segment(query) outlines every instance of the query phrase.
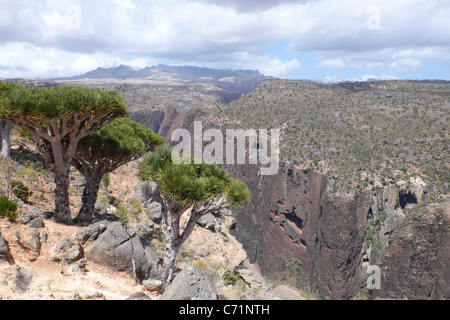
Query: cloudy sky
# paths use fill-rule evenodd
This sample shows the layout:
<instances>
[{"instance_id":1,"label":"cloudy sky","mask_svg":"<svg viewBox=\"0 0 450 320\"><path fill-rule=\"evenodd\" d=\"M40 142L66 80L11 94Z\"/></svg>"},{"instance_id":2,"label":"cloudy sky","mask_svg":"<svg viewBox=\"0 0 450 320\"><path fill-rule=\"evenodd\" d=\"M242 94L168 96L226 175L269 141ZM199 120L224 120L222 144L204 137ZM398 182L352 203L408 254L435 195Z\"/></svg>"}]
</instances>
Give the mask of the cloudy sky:
<instances>
[{"instance_id":1,"label":"cloudy sky","mask_svg":"<svg viewBox=\"0 0 450 320\"><path fill-rule=\"evenodd\" d=\"M214 0L45 0L0 0L0 77L41 77L46 78L76 75L101 67L113 67L123 64L138 68L160 64L205 66L215 68L255 69L267 75L295 79L307 79L327 81L382 79L450 79L450 0Z\"/></svg>"}]
</instances>

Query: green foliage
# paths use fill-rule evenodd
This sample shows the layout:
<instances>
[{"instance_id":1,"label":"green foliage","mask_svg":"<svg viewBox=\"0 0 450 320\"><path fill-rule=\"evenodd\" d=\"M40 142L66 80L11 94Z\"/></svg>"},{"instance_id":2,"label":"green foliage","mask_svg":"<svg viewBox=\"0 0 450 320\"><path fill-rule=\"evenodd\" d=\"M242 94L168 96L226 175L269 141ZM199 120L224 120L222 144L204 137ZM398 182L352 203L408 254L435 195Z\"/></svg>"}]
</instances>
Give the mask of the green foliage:
<instances>
[{"instance_id":1,"label":"green foliage","mask_svg":"<svg viewBox=\"0 0 450 320\"><path fill-rule=\"evenodd\" d=\"M226 285L235 285L241 278L239 273L234 273L227 270L224 273L222 276L223 283Z\"/></svg>"},{"instance_id":2,"label":"green foliage","mask_svg":"<svg viewBox=\"0 0 450 320\"><path fill-rule=\"evenodd\" d=\"M366 231L365 240L366 244L373 244L375 233L376 232L375 228L370 228Z\"/></svg>"},{"instance_id":3,"label":"green foliage","mask_svg":"<svg viewBox=\"0 0 450 320\"><path fill-rule=\"evenodd\" d=\"M164 144L164 138L154 132L150 129L128 118L119 118L92 134L80 140L78 148L78 152L100 158L131 157L145 153L153 146Z\"/></svg>"},{"instance_id":4,"label":"green foliage","mask_svg":"<svg viewBox=\"0 0 450 320\"><path fill-rule=\"evenodd\" d=\"M0 81L0 99L6 96L11 90L16 89L23 88L23 86L17 84Z\"/></svg>"},{"instance_id":5,"label":"green foliage","mask_svg":"<svg viewBox=\"0 0 450 320\"><path fill-rule=\"evenodd\" d=\"M6 196L0 196L0 216L10 218L8 219L14 220L18 217L16 212L17 208L17 204L13 201L9 200L10 199Z\"/></svg>"},{"instance_id":6,"label":"green foliage","mask_svg":"<svg viewBox=\"0 0 450 320\"><path fill-rule=\"evenodd\" d=\"M91 89L79 86L75 87L71 86L60 86L45 88L36 88L32 89L19 86L12 86L4 97L4 99L0 99L0 116L20 115L32 118L41 118L49 120L54 120L67 117L74 113L83 114L94 114L113 113L119 116L127 116L126 105L118 93Z\"/></svg>"},{"instance_id":7,"label":"green foliage","mask_svg":"<svg viewBox=\"0 0 450 320\"><path fill-rule=\"evenodd\" d=\"M34 139L31 133L28 131L22 128L18 128L18 130L17 132L19 137L23 138L26 142L30 142L34 141Z\"/></svg>"},{"instance_id":8,"label":"green foliage","mask_svg":"<svg viewBox=\"0 0 450 320\"><path fill-rule=\"evenodd\" d=\"M13 192L18 198L25 202L28 202L28 198L33 194L33 192L29 190L29 188L24 185L21 181L13 181L11 185Z\"/></svg>"},{"instance_id":9,"label":"green foliage","mask_svg":"<svg viewBox=\"0 0 450 320\"><path fill-rule=\"evenodd\" d=\"M251 194L245 183L231 177L227 171L219 168L216 164L195 164L193 158L187 163L175 164L172 160L172 150L167 144L159 147L153 152L144 158L140 166L140 175L144 180L151 179L157 183L163 196L172 201L184 207L194 206L199 207L209 200L226 196L229 204L233 206L249 202Z\"/></svg>"},{"instance_id":10,"label":"green foliage","mask_svg":"<svg viewBox=\"0 0 450 320\"><path fill-rule=\"evenodd\" d=\"M115 210L114 214L119 220L122 224L122 225L126 225L129 221L128 212L127 213L127 208L123 202L121 200L117 199L114 203L115 208L116 206L116 212Z\"/></svg>"},{"instance_id":11,"label":"green foliage","mask_svg":"<svg viewBox=\"0 0 450 320\"><path fill-rule=\"evenodd\" d=\"M106 190L110 184L110 173L107 173L102 176L102 180L103 186L104 186Z\"/></svg>"}]
</instances>

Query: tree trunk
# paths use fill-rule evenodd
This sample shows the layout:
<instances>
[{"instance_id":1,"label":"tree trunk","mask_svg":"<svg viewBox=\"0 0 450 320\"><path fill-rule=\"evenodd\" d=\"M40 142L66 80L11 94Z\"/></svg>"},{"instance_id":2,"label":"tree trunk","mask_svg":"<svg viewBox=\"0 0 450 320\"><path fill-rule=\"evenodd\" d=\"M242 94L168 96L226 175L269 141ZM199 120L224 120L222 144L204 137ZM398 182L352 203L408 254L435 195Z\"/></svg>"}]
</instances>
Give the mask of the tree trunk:
<instances>
[{"instance_id":1,"label":"tree trunk","mask_svg":"<svg viewBox=\"0 0 450 320\"><path fill-rule=\"evenodd\" d=\"M92 177L88 177L86 180L85 185L82 196L82 206L76 218L77 221L89 221L92 219L100 185L101 181L101 178Z\"/></svg>"},{"instance_id":2,"label":"tree trunk","mask_svg":"<svg viewBox=\"0 0 450 320\"><path fill-rule=\"evenodd\" d=\"M175 262L177 254L182 244L176 241L167 241L164 253L163 263L161 273L161 279L164 287L172 281L174 273L175 267Z\"/></svg>"},{"instance_id":3,"label":"tree trunk","mask_svg":"<svg viewBox=\"0 0 450 320\"><path fill-rule=\"evenodd\" d=\"M54 180L56 185L56 187L54 191L55 195L55 220L61 223L72 223L70 208L69 197L69 191L68 193L69 185L69 170L55 170L54 174L55 176Z\"/></svg>"},{"instance_id":4,"label":"tree trunk","mask_svg":"<svg viewBox=\"0 0 450 320\"><path fill-rule=\"evenodd\" d=\"M11 146L10 135L11 130L13 126L12 124L6 121L2 120L1 123L2 143L1 156L4 157L10 157Z\"/></svg>"},{"instance_id":5,"label":"tree trunk","mask_svg":"<svg viewBox=\"0 0 450 320\"><path fill-rule=\"evenodd\" d=\"M168 205L169 206L162 205L162 220L160 226L164 236L166 244L165 248L163 261L161 273L161 277L163 288L172 281L175 267L176 256L182 244L181 238L179 234L180 224L181 212L178 211L179 207L175 205L176 206ZM169 220L169 214L170 216L170 223Z\"/></svg>"}]
</instances>

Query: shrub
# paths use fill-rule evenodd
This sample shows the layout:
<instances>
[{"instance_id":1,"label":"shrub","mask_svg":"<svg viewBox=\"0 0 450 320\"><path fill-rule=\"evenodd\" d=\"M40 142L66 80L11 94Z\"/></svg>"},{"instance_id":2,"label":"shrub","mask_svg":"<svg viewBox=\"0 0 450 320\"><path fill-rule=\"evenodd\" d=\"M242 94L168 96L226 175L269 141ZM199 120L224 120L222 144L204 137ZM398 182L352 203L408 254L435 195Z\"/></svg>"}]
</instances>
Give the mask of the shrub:
<instances>
[{"instance_id":1,"label":"shrub","mask_svg":"<svg viewBox=\"0 0 450 320\"><path fill-rule=\"evenodd\" d=\"M225 285L232 285L236 284L237 281L241 279L240 275L237 273L233 273L229 271L227 271L222 275L222 279Z\"/></svg>"},{"instance_id":2,"label":"shrub","mask_svg":"<svg viewBox=\"0 0 450 320\"><path fill-rule=\"evenodd\" d=\"M18 217L16 212L17 208L17 204L13 201L9 200L10 199L6 196L0 196L0 216L10 218L8 219L14 220Z\"/></svg>"},{"instance_id":3,"label":"shrub","mask_svg":"<svg viewBox=\"0 0 450 320\"><path fill-rule=\"evenodd\" d=\"M28 202L28 198L34 193L27 188L21 181L13 181L11 185L13 192L18 198L25 202Z\"/></svg>"}]
</instances>

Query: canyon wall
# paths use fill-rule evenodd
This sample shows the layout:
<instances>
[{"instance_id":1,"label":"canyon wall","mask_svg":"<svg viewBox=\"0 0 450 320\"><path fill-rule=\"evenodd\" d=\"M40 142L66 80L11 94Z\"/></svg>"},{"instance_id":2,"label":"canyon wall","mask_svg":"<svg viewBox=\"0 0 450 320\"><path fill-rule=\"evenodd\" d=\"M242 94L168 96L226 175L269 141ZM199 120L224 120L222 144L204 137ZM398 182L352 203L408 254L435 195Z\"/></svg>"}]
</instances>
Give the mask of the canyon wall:
<instances>
[{"instance_id":1,"label":"canyon wall","mask_svg":"<svg viewBox=\"0 0 450 320\"><path fill-rule=\"evenodd\" d=\"M255 165L223 165L232 175L246 182L252 193L252 200L250 204L233 211L238 225L233 232L237 239L243 244L251 263L258 264L264 276L281 279L295 270L294 284L324 298L349 299L361 296L371 298L450 299L450 231L450 209L448 204L423 204L421 199L425 189L421 182L413 179L407 183L391 181L380 188L370 188L350 194L330 193L327 187L335 177L299 167L281 160L278 175L259 176L259 167ZM205 118L205 109L196 109L182 115L169 108L157 116L163 119L156 124L143 122L170 140L170 134L176 128L183 127L193 132L193 120ZM367 289L367 268L371 265L380 266L381 288ZM218 126L213 123L204 123L204 128ZM146 119L153 119L152 114Z\"/></svg>"}]
</instances>

